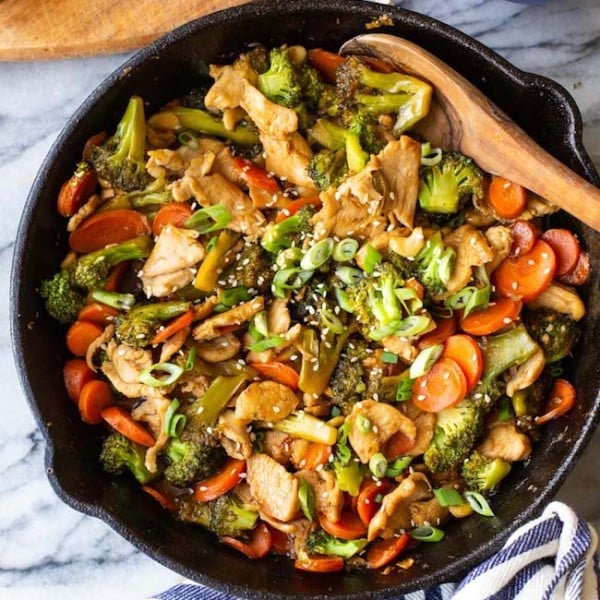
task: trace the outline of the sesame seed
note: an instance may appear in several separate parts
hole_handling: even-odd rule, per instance
[[[513,281],[511,284],[511,288],[514,290],[517,290],[518,286],[518,282],[517,281]]]
[[[543,259],[547,259],[549,258],[549,254],[545,252],[543,252],[542,251],[541,256]]]
[[[531,266],[535,266],[535,260],[531,259],[530,258],[527,262],[527,264]]]
[[[513,321],[508,317],[504,317],[502,321],[505,324],[509,324]]]
[[[417,400],[422,401],[424,401],[426,399],[426,395],[421,394],[417,396]]]

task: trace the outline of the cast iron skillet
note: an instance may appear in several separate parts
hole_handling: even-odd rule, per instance
[[[97,461],[101,439],[98,429],[82,423],[74,405],[66,397],[60,372],[66,356],[63,329],[47,316],[36,290],[40,281],[55,272],[67,249],[64,221],[56,215],[55,202],[61,184],[72,172],[86,140],[101,129],[113,130],[130,94],[140,94],[149,104],[148,115],[198,81],[209,62],[229,61],[250,42],[299,44],[336,50],[346,39],[365,31],[365,24],[384,14],[392,16],[395,25],[379,30],[407,37],[442,58],[488,95],[547,150],[596,185],[600,180],[581,142],[581,118],[572,98],[555,82],[519,71],[489,49],[444,24],[406,10],[357,1],[272,0],[218,12],[178,28],[133,57],[93,92],[60,134],[40,169],[25,207],[17,237],[11,281],[12,334],[15,356],[25,393],[47,443],[46,459],[49,479],[61,499],[79,511],[98,517],[151,557],[191,579],[232,594],[252,598],[307,597],[384,598],[457,578],[497,549],[511,531],[540,512],[559,487],[591,436],[600,411],[600,375],[594,349],[600,333],[598,277],[585,289],[589,310],[576,358],[569,367],[568,376],[578,384],[578,403],[569,415],[547,426],[529,464],[517,466],[494,499],[495,518],[474,517],[448,525],[444,543],[425,545],[414,553],[417,562],[410,570],[383,576],[379,573],[313,575],[295,571],[285,558],[269,558],[256,562],[249,561],[201,529],[176,522],[128,478],[117,481],[102,472]],[[600,237],[564,214],[554,220],[575,230],[590,253],[593,266],[600,261]]]

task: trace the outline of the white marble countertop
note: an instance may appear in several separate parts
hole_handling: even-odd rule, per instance
[[[45,477],[43,440],[35,425],[18,382],[10,348],[8,295],[10,266],[19,217],[29,189],[41,161],[67,119],[98,83],[128,57],[121,55],[48,62],[0,63],[0,178],[4,188],[0,220],[0,381],[4,381],[0,403],[3,417],[0,421],[0,599],[93,600],[110,597],[122,600],[141,600],[180,581],[181,577],[141,554],[103,523],[73,511],[57,498]],[[471,34],[523,69],[543,74],[560,82],[575,98],[583,114],[585,143],[595,162],[600,167],[600,5],[597,0],[556,0],[547,4],[529,7],[498,0],[404,0],[400,5],[435,17]],[[600,452],[600,430],[558,496],[595,525],[600,527],[600,475],[595,458]]]

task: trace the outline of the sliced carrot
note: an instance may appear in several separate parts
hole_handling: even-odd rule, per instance
[[[510,256],[513,257],[528,253],[533,247],[538,237],[538,232],[534,224],[529,220],[518,220],[511,223],[509,227],[512,238]]]
[[[91,136],[85,143],[82,155],[84,161],[88,161],[91,157],[91,155],[95,147],[103,144],[106,140],[108,136],[106,132],[103,131],[98,133]]]
[[[123,261],[111,269],[105,285],[105,291],[118,292],[121,286],[122,280],[129,267],[129,261]]]
[[[96,378],[96,375],[83,359],[79,358],[67,360],[63,368],[63,378],[67,394],[74,402],[78,402],[83,386],[88,382]]]
[[[224,536],[220,538],[221,541],[241,552],[249,558],[254,559],[259,559],[265,557],[270,551],[272,544],[272,538],[269,529],[264,522],[260,522],[251,533],[250,540],[246,542],[230,536]]]
[[[275,361],[264,363],[250,363],[250,366],[260,373],[264,377],[286,385],[295,391],[298,389],[299,375],[295,369],[284,363]]]
[[[111,388],[104,380],[94,379],[86,383],[82,388],[78,401],[78,407],[83,421],[89,424],[98,424],[102,421],[103,415],[103,411],[108,409],[114,400]]]
[[[467,379],[467,393],[471,392],[479,382],[483,368],[483,357],[481,349],[474,338],[469,335],[462,334],[458,334],[449,337],[445,342],[442,357],[451,358],[460,366]]]
[[[349,510],[343,510],[339,520],[336,522],[331,521],[323,515],[319,515],[319,522],[322,528],[329,534],[341,539],[350,540],[362,537],[367,533],[367,528],[363,522],[357,514]]]
[[[385,448],[383,453],[388,460],[393,460],[405,455],[415,446],[416,439],[408,436],[399,430],[389,438],[385,445]]]
[[[148,220],[145,215],[137,211],[129,209],[115,209],[95,214],[88,218],[76,229],[72,232],[69,238],[69,244],[72,250],[81,253],[88,253],[105,247],[110,244],[117,244],[142,235],[152,233]]]
[[[357,498],[356,509],[359,517],[364,525],[367,526],[378,510],[381,504],[379,497],[384,495],[390,491],[394,486],[392,482],[386,479],[384,479],[378,482],[372,481],[367,481],[361,488]]]
[[[492,277],[499,295],[516,299],[521,299],[525,302],[533,300],[550,286],[556,270],[556,256],[550,245],[543,240],[538,239],[531,250],[526,254],[513,258],[507,258],[494,270]]]
[[[94,323],[102,327],[105,327],[111,323],[119,313],[117,309],[99,302],[93,302],[84,306],[79,313],[78,318],[79,320]]]
[[[487,195],[489,204],[500,218],[507,219],[515,219],[522,213],[526,205],[527,195],[526,189],[516,183],[510,181],[501,177],[494,177],[489,185]]]
[[[467,394],[467,378],[457,362],[449,358],[440,358],[426,375],[416,379],[413,385],[412,401],[414,405],[427,412],[438,412],[444,409],[452,407],[459,403]]]
[[[453,315],[449,317],[436,320],[436,328],[420,337],[417,343],[417,347],[421,350],[428,347],[441,344],[456,331],[456,325],[457,321],[455,316]]]
[[[153,487],[146,485],[142,485],[141,489],[148,494],[155,500],[165,509],[169,511],[173,512],[177,509],[177,505],[174,500],[162,492]]]
[[[274,553],[288,555],[293,548],[293,540],[290,535],[269,525],[267,525],[271,535],[271,543],[272,541],[271,549]]]
[[[304,571],[316,573],[327,573],[340,571],[344,569],[344,560],[342,557],[336,556],[313,555],[308,557],[299,558],[294,561],[294,568]]]
[[[506,327],[516,320],[521,312],[522,304],[521,300],[515,300],[505,297],[497,300],[489,304],[486,308],[473,312],[461,321],[460,325],[462,330],[470,335],[479,336],[488,335]]]
[[[558,278],[561,283],[568,285],[576,286],[583,285],[588,280],[590,272],[590,263],[588,253],[581,250],[577,263],[572,271]]]
[[[547,230],[541,235],[541,239],[545,241],[554,251],[556,258],[556,268],[555,275],[559,276],[567,274],[573,271],[577,263],[581,251],[579,241],[575,235],[570,231],[566,229],[555,228]]]
[[[193,211],[190,205],[184,202],[170,202],[161,207],[156,214],[152,222],[152,232],[154,236],[158,236],[164,227],[169,224],[178,227],[183,227],[185,223],[193,213]]]
[[[124,408],[117,406],[110,406],[101,411],[102,418],[113,428],[127,438],[145,447],[150,447],[154,445],[155,441],[151,433],[139,422],[134,419]]]
[[[572,384],[564,379],[560,378],[554,381],[549,398],[545,406],[545,414],[535,418],[535,422],[538,426],[565,414],[574,406],[576,398],[576,391]]]
[[[244,180],[247,184],[273,194],[277,193],[280,189],[277,181],[274,176],[264,169],[260,167],[250,160],[237,156],[234,160],[234,165]]]
[[[234,488],[240,482],[241,477],[245,472],[245,460],[229,459],[223,468],[217,473],[200,482],[195,486],[194,493],[194,499],[199,502],[207,502],[216,499]]]
[[[327,464],[332,453],[332,447],[325,444],[314,442],[310,442],[307,447],[302,457],[303,463],[303,468],[311,470],[316,470],[319,466]]]
[[[323,77],[328,83],[335,83],[335,76],[337,68],[345,61],[344,57],[332,52],[317,48],[308,50],[308,61]]]
[[[321,207],[322,203],[319,197],[306,197],[300,198],[291,201],[282,209],[278,213],[276,217],[276,222],[280,222],[297,213],[298,211],[306,206],[313,206],[317,209]]]
[[[75,214],[87,200],[91,197],[95,190],[97,182],[97,178],[93,169],[86,163],[81,163],[69,180],[65,181],[60,190],[57,202],[58,213],[65,217],[69,217]]]
[[[389,564],[393,560],[405,549],[411,539],[409,533],[405,533],[398,537],[393,537],[389,539],[380,540],[372,544],[368,550],[366,556],[366,561],[370,568],[377,569]]]
[[[77,320],[69,328],[66,335],[66,343],[70,352],[76,356],[84,357],[91,343],[99,337],[103,331],[101,327],[88,321]]]
[[[165,341],[178,332],[192,324],[195,314],[194,309],[189,309],[188,311],[175,318],[163,327],[156,333],[151,342],[152,345],[157,345]]]

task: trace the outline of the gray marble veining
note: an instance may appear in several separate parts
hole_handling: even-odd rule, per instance
[[[140,600],[180,580],[179,576],[141,554],[102,523],[73,511],[58,499],[45,477],[43,440],[34,423],[18,383],[10,349],[8,291],[11,255],[21,211],[32,180],[46,153],[70,115],[99,82],[126,59],[124,55],[62,61],[17,63],[0,63],[0,179],[3,183],[0,217],[0,379],[2,383],[0,433],[0,599],[91,600],[110,597],[127,600]],[[574,96],[583,114],[585,143],[596,164],[600,164],[600,6],[597,0],[557,0],[546,5],[528,6],[495,0],[405,0],[401,6],[436,17],[479,39],[524,70],[540,73],[559,81]],[[600,433],[596,436],[558,496],[600,528],[600,476],[596,458],[600,453]]]

